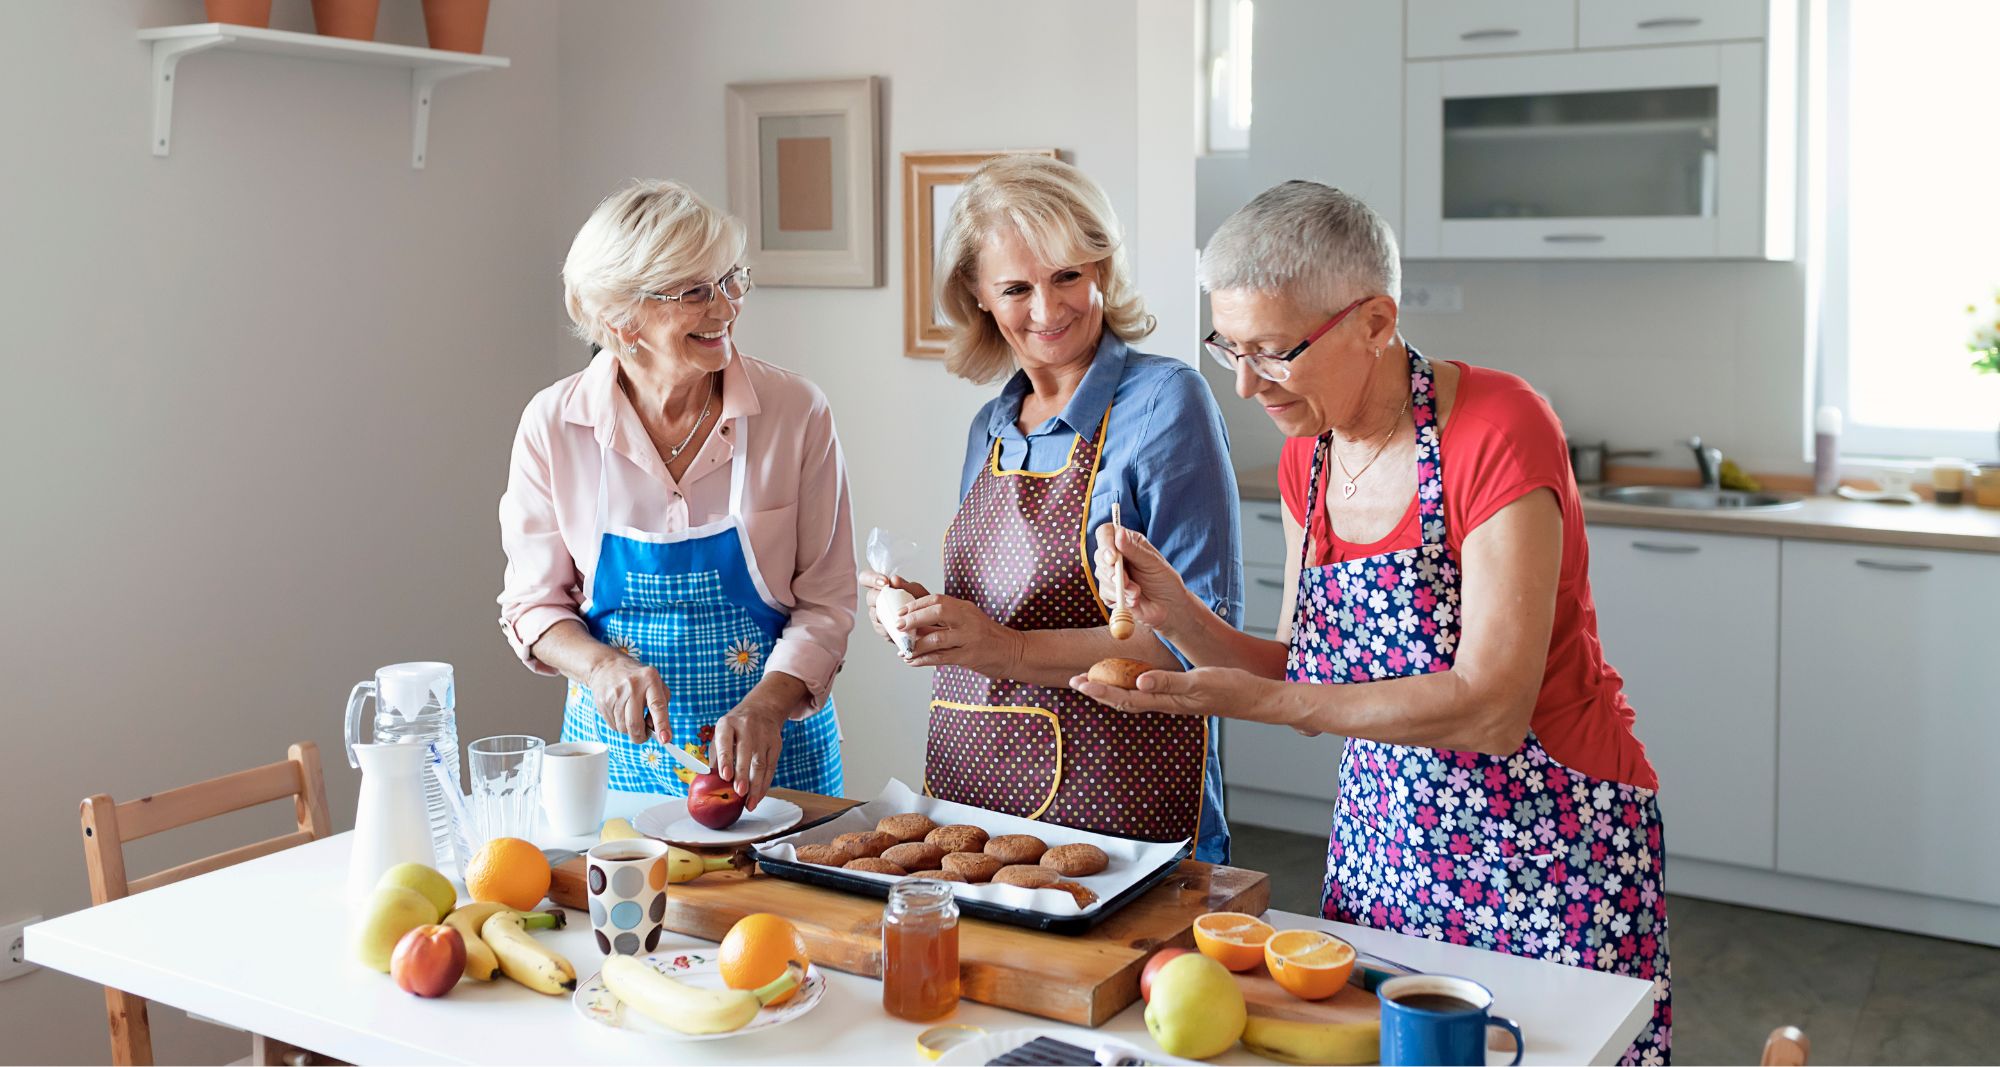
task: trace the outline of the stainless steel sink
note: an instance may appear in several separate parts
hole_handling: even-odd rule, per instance
[[[1603,486],[1588,490],[1585,495],[1604,502],[1689,510],[1758,510],[1763,511],[1793,508],[1801,505],[1803,497],[1798,494],[1658,486]]]

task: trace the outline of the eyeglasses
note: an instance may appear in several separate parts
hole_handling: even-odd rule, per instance
[[[1247,360],[1252,371],[1267,380],[1281,383],[1288,380],[1291,373],[1290,364],[1370,297],[1363,297],[1349,304],[1292,349],[1283,353],[1238,353],[1222,342],[1217,332],[1211,332],[1202,342],[1204,349],[1222,366],[1234,374],[1238,360]]]
[[[696,285],[672,294],[645,291],[642,295],[647,299],[665,302],[674,302],[691,307],[704,307],[712,303],[718,293],[732,302],[741,300],[753,287],[748,267],[739,267],[731,270],[715,282]]]

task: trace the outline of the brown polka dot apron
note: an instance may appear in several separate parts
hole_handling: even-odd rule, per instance
[[[934,797],[1061,825],[1161,842],[1197,836],[1208,737],[1205,718],[1115,711],[1067,688],[1047,688],[1016,680],[991,678],[961,667],[947,665],[936,670],[926,755],[926,791]],[[945,537],[945,594],[972,602],[998,624],[1025,631],[1100,627],[1107,622],[1089,563],[1089,506],[1109,412],[1090,438],[1077,433],[1067,464],[1049,474],[999,469],[999,441],[966,495]]]

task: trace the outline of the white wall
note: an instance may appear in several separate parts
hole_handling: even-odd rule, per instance
[[[335,724],[348,687],[384,662],[432,657],[456,663],[463,734],[547,729],[561,690],[516,666],[494,622],[501,565],[495,511],[514,423],[527,396],[555,375],[548,323],[560,314],[556,134],[556,8],[531,0],[497,0],[486,43],[514,66],[445,83],[434,100],[427,170],[410,169],[409,75],[398,70],[235,53],[196,54],[180,65],[172,156],[150,155],[149,51],[133,37],[138,27],[202,21],[200,0],[33,0],[8,4],[0,45],[0,402],[5,610],[0,676],[6,678],[0,919],[65,913],[88,904],[76,804],[98,790],[124,799],[279,758],[295,739],[320,743],[335,824],[350,825],[356,789]],[[43,971],[0,985],[0,1060],[103,1063],[109,1056],[101,992],[80,980]],[[289,818],[288,804],[136,844],[137,874],[277,831]],[[153,1034],[159,1062],[225,1062],[247,1054],[247,1039],[156,1008]],[[380,40],[423,43],[417,3],[383,3]],[[279,27],[309,29],[306,0],[277,0]],[[191,922],[229,922],[229,901],[219,901]]]
[[[567,7],[562,20],[562,226],[573,231],[597,200],[631,176],[676,176],[722,204],[726,201],[722,87],[732,81],[882,75],[884,287],[869,289],[759,289],[748,301],[737,332],[744,351],[808,375],[830,396],[851,476],[857,541],[878,524],[925,547],[921,579],[935,585],[941,573],[936,551],[955,507],[966,432],[972,414],[998,387],[977,387],[948,376],[938,364],[901,355],[901,151],[1054,147],[1104,185],[1128,230],[1137,231],[1142,167],[1190,166],[1191,116],[1169,162],[1143,154],[1137,133],[1137,18],[1187,16],[1188,29],[1149,33],[1163,49],[1192,48],[1192,14],[1185,6],[1028,0],[1007,5],[783,0],[753,4],[592,4]],[[869,796],[892,774],[917,785],[922,766],[930,672],[905,669],[863,620],[834,693],[843,721],[849,794]],[[1181,204],[1151,208],[1174,219],[1183,263],[1192,237],[1192,179],[1169,171],[1163,180],[1186,182]],[[1190,330],[1192,309],[1184,302],[1171,312]],[[1181,356],[1193,350],[1189,339],[1177,336]]]

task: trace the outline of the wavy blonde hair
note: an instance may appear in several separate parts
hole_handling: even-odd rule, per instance
[[[1128,344],[1149,335],[1156,325],[1134,285],[1117,218],[1104,190],[1076,167],[1050,157],[1009,154],[992,160],[973,172],[954,204],[937,262],[935,296],[942,320],[950,332],[944,364],[949,372],[976,383],[992,382],[1008,372],[1016,358],[990,314],[980,309],[974,290],[979,250],[988,237],[1005,225],[1019,233],[1037,260],[1045,266],[1098,264],[1106,328]]]
[[[666,178],[635,181],[604,199],[576,234],[562,269],[566,307],[576,336],[612,351],[618,350],[616,330],[633,326],[647,292],[670,292],[716,279],[739,261],[747,244],[743,225],[732,216],[711,206],[686,185]]]

